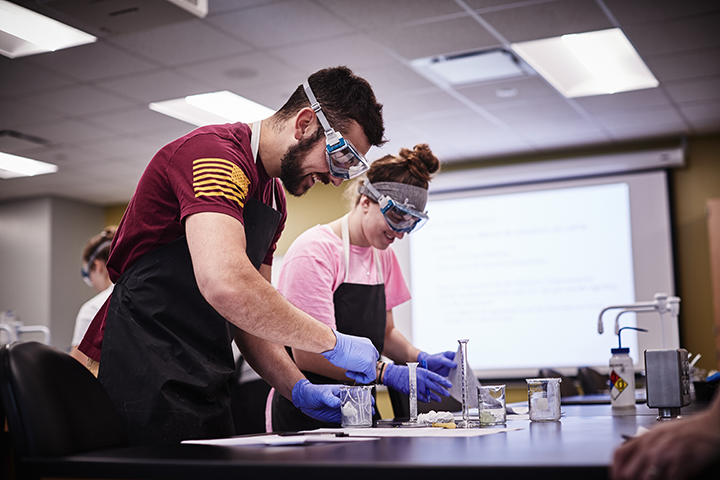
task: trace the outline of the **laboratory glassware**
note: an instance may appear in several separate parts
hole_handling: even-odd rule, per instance
[[[526,379],[528,390],[528,395],[529,417],[531,421],[542,422],[559,421],[561,414],[560,406],[561,402],[560,384],[561,378],[538,378],[536,379]]]

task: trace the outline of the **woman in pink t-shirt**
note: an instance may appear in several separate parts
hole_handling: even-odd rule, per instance
[[[394,253],[390,247],[393,242],[421,226],[428,218],[424,212],[429,181],[441,166],[427,145],[419,144],[413,150],[402,149],[397,156],[388,155],[374,162],[364,178],[360,181],[352,210],[347,215],[328,224],[315,226],[298,237],[287,251],[278,281],[278,290],[293,304],[318,320],[341,332],[369,338],[380,353],[397,363],[378,362],[377,381],[407,395],[409,386],[407,362],[420,362],[417,372],[418,399],[422,401],[440,400],[439,394],[446,396],[451,385],[446,376],[451,368],[456,368],[453,351],[430,355],[413,346],[394,325],[392,309],[411,298]],[[291,431],[333,426],[308,417],[280,395],[272,397],[272,429],[276,431]],[[351,383],[343,370],[332,365],[319,355],[293,349],[293,356],[297,364],[312,383]]]

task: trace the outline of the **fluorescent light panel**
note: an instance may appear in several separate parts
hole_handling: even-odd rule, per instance
[[[28,176],[32,176],[57,172],[58,168],[56,165],[27,158],[6,153],[0,152],[0,178],[7,179]]]
[[[14,58],[57,50],[85,44],[95,42],[96,37],[27,9],[4,0],[0,0],[0,54],[10,58]]]
[[[627,38],[619,28],[567,35],[545,39],[512,44],[513,50],[567,98],[606,94],[657,87],[658,82]]]
[[[436,84],[447,86],[455,86],[520,76],[526,73],[510,53],[503,50],[498,50],[481,51],[455,55],[425,57],[411,61],[411,65],[416,71]]]
[[[249,123],[266,118],[274,114],[274,110],[228,91],[215,92],[188,96],[183,98],[151,103],[149,109],[198,126],[213,124],[238,122]]]

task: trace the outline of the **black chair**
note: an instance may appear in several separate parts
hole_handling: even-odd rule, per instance
[[[584,396],[585,395],[600,394],[607,393],[609,389],[609,380],[608,375],[603,375],[596,370],[590,367],[579,367],[577,377]]]
[[[18,478],[24,478],[23,467],[23,458],[42,457],[58,457],[111,448],[127,446],[128,441],[118,414],[104,388],[89,371],[69,355],[37,342],[8,344],[0,349],[0,396],[6,412],[11,442],[15,455],[15,464]]]
[[[572,397],[577,396],[580,394],[574,383],[573,379],[564,375],[553,369],[548,368],[544,368],[539,370],[539,376],[543,378],[561,378],[560,389],[562,397]]]

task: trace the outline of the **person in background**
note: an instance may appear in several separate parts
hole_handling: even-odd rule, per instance
[[[258,122],[203,126],[164,146],[149,162],[123,217],[111,247],[107,268],[116,287],[94,320],[79,347],[98,367],[98,377],[119,412],[131,445],[177,443],[187,439],[219,438],[235,435],[228,382],[236,367],[231,346],[234,339],[244,359],[270,384],[310,416],[341,422],[339,387],[313,385],[305,379],[287,354],[285,344],[320,354],[361,382],[373,381],[378,353],[369,340],[336,332],[288,303],[270,284],[273,255],[287,216],[286,199],[278,177],[288,192],[300,197],[318,181],[339,186],[343,180],[363,173],[369,166],[364,156],[372,145],[384,144],[382,110],[368,82],[345,67],[323,69],[311,75],[272,116]]]
[[[395,362],[386,364],[378,361],[376,381],[404,393],[408,393],[408,367],[400,364],[416,361],[420,363],[417,373],[418,399],[422,401],[440,400],[438,393],[449,397],[447,389],[453,386],[445,377],[455,365],[453,351],[430,355],[413,346],[394,325],[393,308],[411,299],[391,244],[423,225],[428,219],[425,210],[429,180],[440,169],[440,163],[426,144],[418,144],[411,150],[403,148],[398,155],[387,155],[373,162],[365,178],[347,189],[353,197],[353,206],[348,214],[326,225],[318,225],[301,234],[287,250],[278,280],[278,289],[285,298],[320,322],[341,332],[370,338],[378,351]],[[307,416],[284,397],[272,394],[271,405],[271,428],[276,431],[289,431],[333,426]],[[293,347],[292,353],[296,363],[310,381],[319,384],[349,382],[344,370],[333,365],[320,355]]]
[[[111,244],[117,228],[116,226],[108,226],[101,233],[94,236],[87,241],[83,249],[81,274],[84,282],[99,293],[81,306],[76,318],[70,353],[72,357],[80,361],[83,365],[87,364],[88,357],[78,350],[78,346],[95,316],[112,292],[113,284],[110,280],[107,268],[107,263]]]
[[[679,480],[693,478],[714,464],[720,469],[720,394],[716,394],[709,408],[698,414],[660,424],[646,433],[628,440],[615,451],[612,469],[612,478],[616,480],[658,480],[662,479]]]

